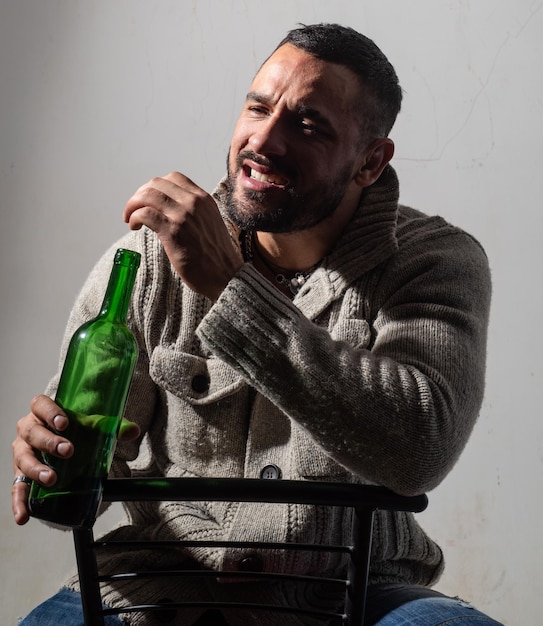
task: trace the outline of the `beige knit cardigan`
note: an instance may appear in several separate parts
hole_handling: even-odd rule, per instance
[[[113,467],[115,475],[129,475],[130,471],[162,476],[241,476],[257,478],[265,465],[276,464],[284,478],[351,481],[384,485],[402,494],[414,494],[434,489],[455,464],[472,430],[483,396],[490,279],[486,254],[471,236],[444,221],[398,204],[399,188],[395,172],[389,165],[378,181],[364,192],[359,210],[337,244],[291,302],[246,262],[214,304],[185,286],[172,269],[156,235],[147,229],[129,233],[106,253],[90,275],[72,311],[64,344],[79,324],[95,315],[103,296],[115,247],[127,247],[143,254],[128,319],[141,349],[125,417],[141,425],[144,440],[118,446]],[[324,542],[342,535],[348,526],[341,512],[304,506],[255,505],[239,503],[169,504],[128,504],[126,521],[113,533],[118,536],[234,538]],[[441,549],[426,536],[412,515],[379,513],[375,522],[371,581],[434,584],[443,569]],[[146,585],[147,599],[216,596],[266,598],[312,606],[334,602],[322,589],[298,591],[286,585],[174,583],[162,581],[158,586]],[[242,556],[239,552],[208,549],[170,553],[160,557],[138,554],[118,555],[122,561],[149,559],[157,567],[177,567],[187,559],[202,567],[237,566]],[[259,556],[265,570],[289,572],[333,572],[344,565],[333,556],[263,553]],[[128,582],[106,591],[106,602],[115,605],[121,595],[144,599],[138,583]],[[267,624],[267,620],[244,613],[230,617],[235,624]],[[130,624],[152,625],[153,619],[133,614]],[[314,622],[284,617],[284,626]],[[172,623],[189,624],[192,613]],[[219,204],[224,190],[215,193]],[[54,393],[56,378],[47,391]]]

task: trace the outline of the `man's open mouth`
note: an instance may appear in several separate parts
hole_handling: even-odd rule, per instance
[[[285,187],[289,183],[288,179],[281,176],[270,173],[265,173],[259,172],[249,167],[248,172],[249,177],[255,180],[269,184],[277,186]]]

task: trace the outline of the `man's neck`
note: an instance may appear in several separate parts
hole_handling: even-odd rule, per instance
[[[349,210],[336,210],[330,217],[314,227],[309,229],[284,233],[273,233],[259,231],[255,233],[255,242],[264,260],[282,268],[293,271],[305,271],[321,262],[334,246],[350,221],[358,206],[358,202],[352,204]]]
[[[327,253],[330,247],[330,243],[319,238],[309,231],[300,231],[292,233],[281,234],[262,232],[255,233],[254,245],[258,247],[258,251],[264,260],[282,269],[294,271],[305,271],[319,263]]]

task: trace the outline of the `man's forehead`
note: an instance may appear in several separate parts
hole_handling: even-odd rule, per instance
[[[313,75],[321,63],[308,53],[289,44],[286,44],[275,51],[262,65],[253,80],[253,85],[273,81],[287,80],[293,78],[299,80],[306,76],[307,79],[309,73]]]
[[[290,93],[292,97],[306,102],[309,107],[321,100],[334,100],[336,107],[343,108],[348,104],[352,104],[354,98],[358,99],[360,95],[360,84],[355,74],[344,66],[318,59],[309,53],[290,44],[285,44],[276,50],[265,62],[255,76],[249,92],[260,94],[269,98],[278,97],[285,93]]]

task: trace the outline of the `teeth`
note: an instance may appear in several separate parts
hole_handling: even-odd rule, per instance
[[[264,174],[251,169],[250,173],[250,177],[258,181],[265,182],[270,184],[283,185],[287,184],[288,180],[279,176],[269,175],[271,174]]]

